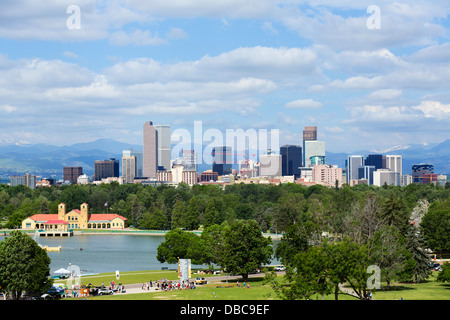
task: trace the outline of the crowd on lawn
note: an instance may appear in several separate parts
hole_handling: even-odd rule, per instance
[[[196,287],[194,282],[189,282],[188,280],[178,281],[174,281],[174,282],[165,280],[164,278],[163,280],[156,281],[154,283],[151,279],[148,283],[143,283],[142,286],[142,290],[151,290],[149,289],[155,287],[156,290],[170,291],[171,290],[193,289],[197,288]]]

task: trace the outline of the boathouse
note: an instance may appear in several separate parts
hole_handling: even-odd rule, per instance
[[[33,230],[54,231],[58,230],[65,231],[69,229],[123,229],[127,227],[127,219],[122,216],[113,213],[91,214],[89,213],[88,204],[84,202],[80,207],[80,209],[74,209],[66,213],[66,205],[62,202],[58,207],[58,214],[36,214],[27,218],[22,221],[22,230]]]

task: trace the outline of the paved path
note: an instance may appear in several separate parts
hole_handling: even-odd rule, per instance
[[[144,293],[155,292],[159,291],[155,285],[152,287],[147,288],[149,289],[142,289],[142,283],[139,283],[135,284],[130,284],[124,285],[125,291],[127,292],[123,293],[115,293],[118,294],[123,294]],[[223,283],[228,280],[229,282],[233,282],[233,283],[239,279],[243,279],[240,275],[236,276],[232,276],[221,275],[219,276],[206,277],[208,283],[215,283],[219,284]],[[250,278],[264,277],[265,275],[264,273],[260,273],[258,274],[250,274],[249,277]],[[284,275],[284,272],[277,272],[278,275]],[[196,278],[191,278],[191,280],[195,279]]]

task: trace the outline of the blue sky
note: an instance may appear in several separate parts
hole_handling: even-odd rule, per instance
[[[204,128],[227,129],[280,129],[280,144],[301,144],[303,126],[317,126],[319,139],[326,141],[326,149],[333,152],[352,152],[356,150],[382,151],[399,145],[438,143],[450,138],[450,64],[449,21],[450,3],[446,0],[379,1],[293,0],[156,0],[147,2],[134,0],[82,1],[50,0],[41,2],[29,0],[5,0],[0,5],[0,143],[43,143],[63,145],[109,138],[142,145],[142,127],[145,121],[171,125],[174,132],[178,129],[193,130],[194,121],[202,121]],[[66,21],[74,15],[66,9],[73,4],[79,8],[79,28],[69,29]],[[366,9],[375,4],[379,10],[379,28],[372,29],[367,26],[367,20],[375,17]]]

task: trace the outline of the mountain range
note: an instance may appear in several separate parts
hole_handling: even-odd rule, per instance
[[[54,146],[46,144],[38,144],[0,143],[0,175],[4,177],[14,174],[32,173],[44,177],[62,178],[63,166],[81,166],[85,174],[90,175],[94,174],[94,161],[113,158],[121,159],[123,150],[131,149],[136,150],[142,150],[142,145],[129,144],[109,139],[100,139],[92,142],[74,144],[69,146]],[[369,151],[365,150],[349,153],[326,153],[326,163],[344,167],[346,156],[353,154],[360,154],[366,156],[370,154],[392,154],[401,155],[403,159],[403,174],[411,174],[411,168],[413,164],[428,163],[434,165],[434,173],[450,175],[450,139],[438,144],[428,145],[420,145],[416,144],[404,146],[398,146],[389,150],[379,151]],[[210,169],[210,165],[199,165],[199,172]]]

